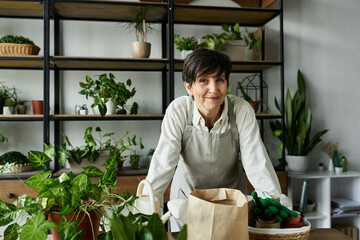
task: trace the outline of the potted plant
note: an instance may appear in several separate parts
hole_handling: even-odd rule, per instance
[[[98,137],[95,137],[92,132],[92,127],[88,127],[85,131],[84,135],[85,145],[79,146],[73,146],[68,137],[63,134],[65,140],[65,144],[58,146],[49,145],[45,144],[45,153],[50,157],[57,157],[61,166],[65,166],[65,162],[69,161],[71,169],[74,170],[84,166],[94,166],[94,164],[101,157],[105,160],[112,157],[116,161],[118,170],[121,170],[126,157],[122,154],[126,151],[132,151],[131,147],[138,144],[138,141],[143,148],[141,136],[137,141],[137,136],[135,135],[130,139],[128,131],[118,138],[114,138],[115,132],[109,132],[102,134],[102,131],[100,127],[96,127],[95,130],[98,134]],[[95,166],[103,170],[105,161],[101,162],[97,162]],[[75,161],[76,165],[72,164]],[[86,160],[85,163],[82,161]]]
[[[5,153],[0,156],[0,168],[4,166],[7,162],[9,164],[14,163],[14,165],[12,165],[11,170],[5,171],[2,173],[9,174],[7,173],[18,172],[23,172],[32,171],[33,169],[29,162],[28,158],[23,154],[21,152],[15,151],[10,151]]]
[[[236,83],[238,84],[238,88],[241,92],[243,96],[244,100],[248,101],[253,108],[255,112],[255,114],[258,110],[259,105],[260,103],[259,101],[255,101],[247,94],[242,85],[241,82]]]
[[[246,27],[244,31],[241,31],[239,23],[233,25],[223,24],[221,26],[223,31],[219,34],[213,34],[204,36],[202,42],[202,46],[214,50],[222,51],[224,54],[228,55],[231,60],[243,60],[246,46],[250,49],[254,48],[258,51],[260,47],[260,41],[254,37],[254,33],[248,31]]]
[[[287,91],[285,101],[285,127],[283,132],[281,123],[279,120],[271,121],[270,124],[272,130],[275,136],[282,140],[282,134],[285,134],[285,142],[280,143],[278,150],[281,154],[284,146],[286,149],[286,160],[289,171],[302,172],[306,171],[307,167],[307,156],[321,140],[321,137],[329,130],[327,129],[317,132],[312,138],[310,137],[312,116],[310,108],[306,108],[306,85],[302,73],[298,69],[297,78],[298,89],[292,99],[289,89]],[[275,105],[280,112],[280,105],[275,97]]]
[[[3,108],[5,100],[9,98],[12,98],[13,94],[13,88],[9,88],[4,82],[0,82],[0,114],[3,114]]]
[[[28,154],[31,165],[36,168],[45,170],[36,174],[24,181],[26,185],[36,192],[36,198],[24,195],[20,196],[15,203],[6,203],[0,200],[0,207],[2,216],[1,227],[9,224],[4,233],[5,239],[30,239],[45,240],[48,234],[48,230],[52,230],[53,239],[79,239],[81,235],[85,234],[84,239],[95,239],[98,233],[100,220],[101,216],[108,216],[105,210],[116,211],[112,202],[123,198],[111,192],[116,187],[115,161],[110,158],[106,165],[106,170],[104,173],[95,167],[88,167],[80,174],[76,176],[72,173],[64,173],[58,177],[53,177],[52,172],[46,170],[45,163],[52,161],[45,153],[31,150]],[[8,164],[0,169],[0,172],[8,171],[12,164]],[[98,183],[91,183],[90,177],[99,177]],[[82,222],[87,224],[84,226],[80,226]],[[58,221],[56,215],[61,216]],[[41,204],[38,199],[42,199]],[[15,205],[17,201],[20,205]]]
[[[98,79],[94,80],[90,77],[86,75],[86,82],[79,82],[80,86],[82,89],[79,93],[86,96],[86,98],[91,97],[94,99],[94,103],[90,106],[93,107],[98,106],[99,111],[101,116],[114,114],[116,109],[117,104],[122,108],[121,114],[126,114],[125,105],[128,100],[134,96],[136,92],[135,88],[127,89],[132,85],[131,79],[127,79],[126,83],[120,82],[115,82],[115,76],[110,72],[108,76],[106,73],[100,75]],[[137,113],[138,103],[134,102],[130,111],[133,115]],[[107,110],[111,108],[111,112]]]
[[[181,55],[183,59],[189,54],[197,48],[198,48],[198,45],[197,40],[194,36],[188,37],[180,37],[180,35],[175,34],[174,37],[174,43],[176,44],[177,48],[181,53],[183,55]]]
[[[10,98],[6,98],[8,99],[5,99],[3,109],[3,114],[6,115],[11,115],[15,113],[15,107],[16,103]]]
[[[131,43],[131,53],[134,58],[149,58],[151,51],[151,45],[147,40],[147,33],[152,30],[153,30],[152,26],[148,23],[146,23],[146,19],[148,12],[148,8],[146,7],[142,7],[136,14],[134,19],[128,23],[127,22],[126,28],[130,29],[135,31],[136,41]]]
[[[38,55],[40,48],[34,44],[34,42],[28,38],[21,36],[6,35],[1,38],[0,39],[0,55]]]

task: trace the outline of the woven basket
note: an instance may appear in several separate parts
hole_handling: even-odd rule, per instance
[[[11,171],[10,169],[4,172],[4,174],[12,174],[13,172],[16,173],[32,171],[33,169],[32,165],[29,164],[31,163],[26,163],[24,164],[16,164],[11,167]],[[4,166],[5,165],[0,165],[0,168]]]
[[[302,240],[306,240],[309,238],[311,225],[310,222],[305,219],[304,220],[305,224],[306,225],[300,228],[254,228],[249,226],[248,228],[249,234],[249,240]]]
[[[38,55],[40,48],[35,45],[31,44],[25,44],[5,43],[0,43],[0,55]]]

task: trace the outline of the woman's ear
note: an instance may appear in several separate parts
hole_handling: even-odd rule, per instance
[[[184,84],[185,88],[190,96],[194,96],[193,95],[190,84],[186,82],[184,82]]]

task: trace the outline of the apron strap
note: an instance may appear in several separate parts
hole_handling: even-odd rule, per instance
[[[239,136],[236,121],[236,117],[235,117],[233,104],[228,96],[227,95],[228,105],[228,110],[229,122],[231,127],[230,131],[231,130],[232,137],[235,141],[237,146],[238,152],[240,151],[239,148]]]
[[[194,102],[193,97],[189,96],[190,100],[191,99],[189,108],[190,110],[188,114],[187,123],[187,125],[192,125],[193,115],[193,110],[194,112],[193,108],[193,104]]]

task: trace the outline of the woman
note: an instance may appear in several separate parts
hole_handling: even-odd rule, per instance
[[[196,189],[225,188],[241,189],[242,181],[239,160],[239,153],[241,153],[242,164],[249,180],[256,189],[265,190],[274,195],[281,195],[281,190],[277,177],[260,137],[258,126],[254,111],[244,99],[233,96],[227,96],[227,91],[229,84],[229,77],[231,70],[231,63],[228,57],[222,53],[206,49],[197,49],[185,59],[183,70],[183,81],[189,96],[183,96],[176,99],[168,106],[162,124],[162,130],[157,148],[153,155],[148,174],[146,179],[151,182],[157,197],[162,204],[163,194],[172,179],[170,199],[187,198],[190,193]],[[171,231],[177,231],[186,222],[185,218],[178,221],[171,221]]]

